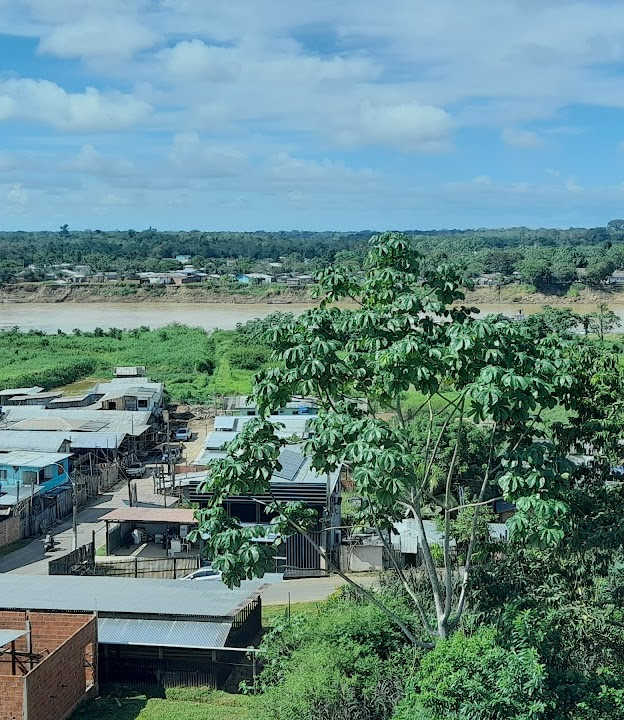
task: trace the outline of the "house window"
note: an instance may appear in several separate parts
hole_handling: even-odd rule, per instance
[[[147,400],[138,399],[138,407],[143,408],[147,408],[148,405]]]
[[[38,473],[34,471],[22,471],[22,483],[25,485],[34,485],[38,484]]]
[[[8,471],[5,469],[0,469],[0,481],[3,480],[7,480],[8,475]]]
[[[247,416],[255,416],[256,413],[255,410],[247,410]]]
[[[44,478],[45,480],[49,480],[53,478],[54,476],[54,470],[56,466],[52,465],[51,465],[44,468]]]

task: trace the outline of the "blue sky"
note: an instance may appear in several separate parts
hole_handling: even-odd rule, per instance
[[[598,0],[426,0],[235,0],[0,0],[0,208],[2,229],[101,228],[218,229],[385,229],[526,226],[558,227],[603,225],[624,212],[624,3]]]

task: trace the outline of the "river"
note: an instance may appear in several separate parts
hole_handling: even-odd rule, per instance
[[[218,304],[148,303],[84,303],[4,303],[0,304],[0,329],[9,329],[16,326],[25,331],[32,329],[53,333],[60,329],[64,332],[70,332],[75,328],[90,332],[97,327],[108,329],[112,327],[130,329],[142,326],[157,328],[176,322],[209,330],[219,329],[233,329],[237,323],[243,323],[254,318],[261,318],[278,311],[298,314],[312,306],[306,304]],[[481,304],[480,309],[485,314],[501,313],[509,316],[516,315],[520,310],[527,315],[542,310],[538,305],[519,304]],[[574,304],[574,312],[585,313],[594,311],[596,306]],[[624,306],[611,306],[612,310],[622,319],[624,332]]]

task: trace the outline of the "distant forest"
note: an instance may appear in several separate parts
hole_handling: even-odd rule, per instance
[[[262,267],[283,257],[291,269],[305,264],[310,271],[336,261],[359,267],[367,240],[377,231],[341,232],[230,232],[134,230],[114,231],[86,230],[73,232],[66,224],[56,232],[0,232],[0,282],[14,282],[18,272],[21,280],[43,280],[45,268],[62,263],[89,265],[93,270],[122,272],[165,271],[179,267],[179,263],[172,259],[179,255],[189,256],[196,268],[204,267],[217,272],[234,262],[237,269],[248,270]],[[540,288],[553,284],[569,284],[579,277],[579,267],[585,284],[599,284],[615,270],[624,268],[624,220],[613,220],[604,227],[560,229],[531,229],[524,227],[503,229],[408,231],[418,248],[432,263],[449,262],[471,277],[486,273],[500,273],[507,277],[516,272],[528,283]]]

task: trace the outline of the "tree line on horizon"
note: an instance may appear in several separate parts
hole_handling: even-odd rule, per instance
[[[176,256],[188,256],[195,267],[204,267],[213,272],[224,271],[234,259],[237,269],[242,271],[260,268],[268,262],[284,259],[291,269],[319,270],[331,264],[343,264],[357,269],[361,268],[367,242],[373,231],[367,230],[354,232],[270,231],[239,232],[225,231],[159,231],[151,227],[145,230],[71,230],[66,223],[57,231],[0,231],[0,283],[45,280],[45,268],[61,263],[89,265],[93,270],[122,272],[167,271],[179,267]],[[447,261],[468,277],[494,272],[510,278],[515,272],[525,282],[540,290],[556,285],[570,285],[578,279],[589,285],[601,284],[615,270],[624,267],[624,220],[612,220],[604,228],[532,229],[526,227],[462,230],[412,230],[404,233],[432,266]]]

